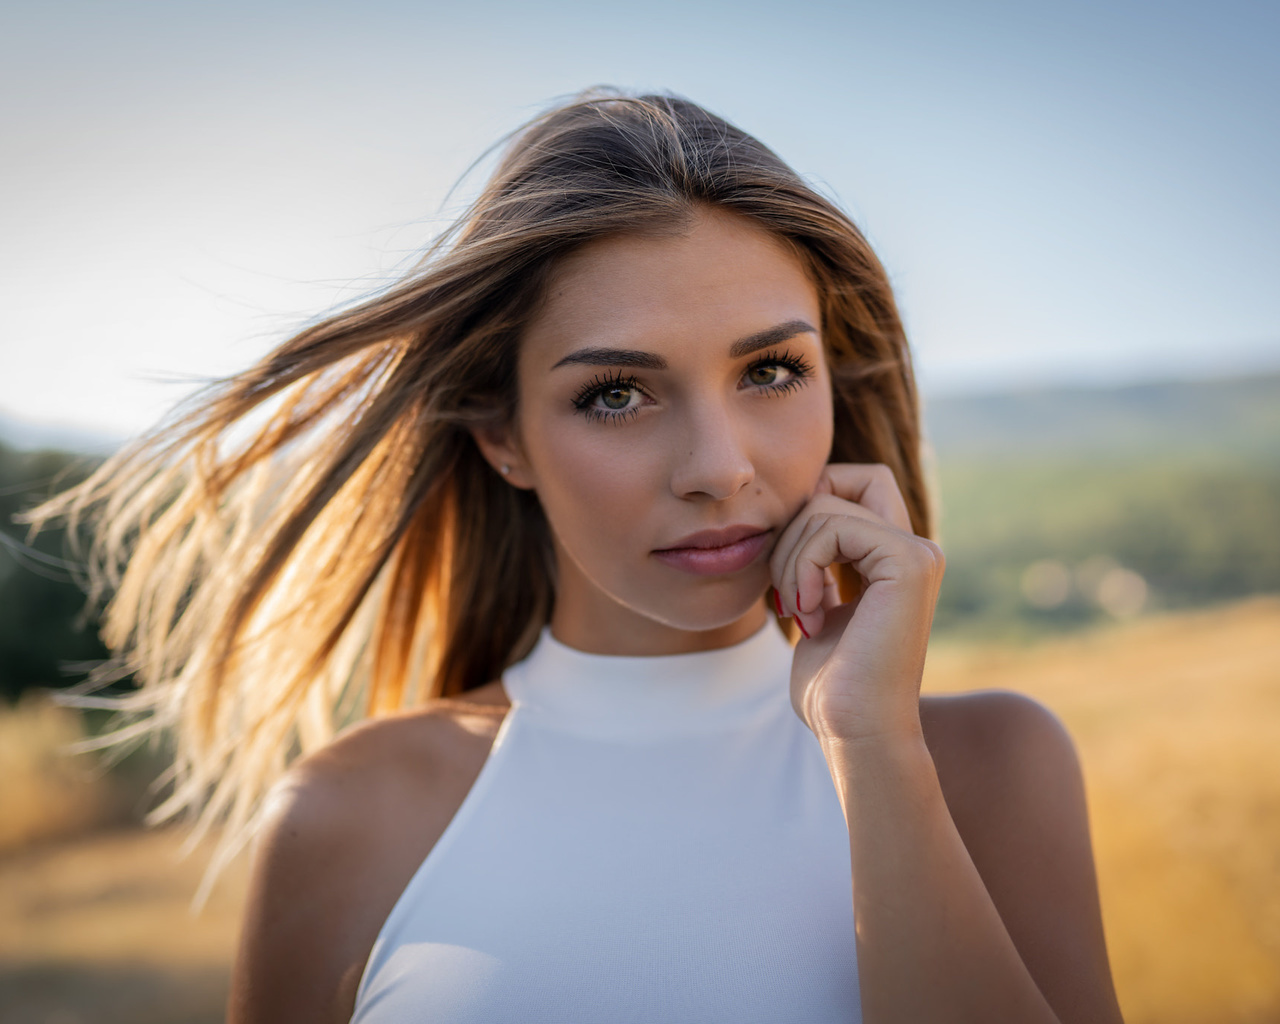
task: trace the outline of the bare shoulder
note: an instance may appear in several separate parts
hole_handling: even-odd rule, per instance
[[[1081,778],[1074,742],[1057,716],[1041,703],[1029,697],[1009,691],[989,690],[950,695],[921,697],[921,718],[926,740],[951,803],[952,796],[959,802],[972,803],[969,812],[980,812],[992,785],[1007,784],[1031,771],[1056,777],[1059,786],[1073,787]]]
[[[233,982],[228,1020],[237,1024],[269,1020],[275,1022],[349,1020],[359,979],[377,933],[408,881],[439,838],[474,782],[507,711],[500,685],[491,684],[460,699],[434,701],[422,709],[368,721],[345,732],[331,744],[296,764],[272,791],[255,851],[252,881]]]
[[[420,709],[365,721],[344,732],[329,745],[295,764],[274,790],[269,802],[261,848],[287,844],[297,834],[311,841],[293,851],[305,865],[325,866],[340,848],[362,854],[404,834],[405,808],[412,807],[415,816],[430,817],[430,811],[450,811],[455,784],[462,783],[464,791],[484,760],[506,712],[506,702],[495,700],[493,684],[463,698],[435,700]],[[377,830],[391,828],[392,836]]]
[[[354,838],[345,823],[377,816],[385,809],[403,810],[403,797],[439,795],[441,783],[460,773],[465,775],[478,754],[481,763],[507,711],[506,701],[497,699],[501,689],[492,684],[459,698],[434,700],[420,709],[368,720],[348,729],[327,746],[294,765],[273,794],[272,819],[310,827],[339,826],[334,836]]]
[[[921,721],[950,815],[1016,947],[1045,995],[1066,1020],[1120,1021],[1105,945],[1083,778],[1075,745],[1059,718],[1041,703],[1020,694],[995,690],[921,698]]]

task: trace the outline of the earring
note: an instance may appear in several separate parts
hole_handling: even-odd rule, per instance
[[[500,472],[505,476],[509,474],[510,470],[510,465],[503,463],[500,468]]]

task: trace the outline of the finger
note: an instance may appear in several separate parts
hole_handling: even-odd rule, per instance
[[[828,610],[837,607],[842,603],[838,579],[830,566],[824,569],[824,588],[822,602],[823,609]]]
[[[853,516],[829,516],[822,530],[815,532],[795,553],[795,573],[803,608],[811,607],[809,593],[820,591],[825,585],[825,570],[836,563],[849,563],[870,586],[880,582],[895,582],[906,586],[924,585],[935,586],[940,581],[945,560],[939,548],[929,540],[904,533],[888,525]]]
[[[859,518],[885,526],[891,526],[867,508],[831,494],[823,494],[814,497],[796,518],[795,524],[799,529],[787,530],[784,541],[777,546],[770,562],[775,586],[782,594],[786,615],[798,610],[807,613],[822,605],[838,606],[842,601],[830,602],[825,581],[821,589],[811,595],[807,589],[805,599],[801,602],[795,573],[796,555],[818,529],[822,529],[825,522],[830,516]],[[833,592],[839,594],[838,585]]]
[[[791,609],[796,608],[792,599],[795,593],[794,573],[788,570],[793,566],[794,553],[821,525],[821,518],[824,514],[849,515],[884,522],[875,513],[865,507],[828,493],[815,495],[791,520],[776,543],[769,559],[771,578],[775,587],[784,595],[786,606]]]
[[[787,560],[808,527],[818,499],[812,497],[805,505],[801,507],[786,525],[779,537],[770,556],[770,573],[776,588],[781,589]],[[827,501],[836,500],[828,496]]]
[[[912,589],[923,586],[935,593],[940,575],[940,554],[932,543],[870,518],[854,516],[829,515],[823,517],[822,528],[812,533],[793,553],[793,568],[799,608],[796,619],[810,636],[822,629],[826,611],[821,596],[825,591],[830,567],[837,563],[850,563],[868,583],[893,580]]]
[[[789,541],[787,547],[779,553],[780,562],[775,579],[775,586],[780,592],[785,613],[789,615],[795,614],[800,608],[795,573],[795,559],[797,554],[814,534],[823,527],[826,517],[825,513],[814,513],[798,517],[800,530]]]
[[[896,479],[888,466],[882,464],[832,463],[823,468],[815,494],[831,494],[864,507],[888,523],[907,532],[912,532],[909,512]]]

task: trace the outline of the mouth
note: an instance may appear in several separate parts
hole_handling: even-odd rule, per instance
[[[652,551],[652,556],[674,568],[697,575],[720,575],[739,571],[754,563],[765,549],[772,534],[772,529],[745,525],[737,525],[718,530],[701,531],[682,538],[673,546]]]
[[[690,549],[705,550],[729,546],[752,536],[771,532],[771,528],[742,524],[738,524],[720,529],[700,531],[683,537],[671,545],[658,551],[670,551]]]

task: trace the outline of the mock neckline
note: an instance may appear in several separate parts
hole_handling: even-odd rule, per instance
[[[624,656],[587,653],[562,643],[544,626],[531,654],[505,671],[501,681],[515,710],[551,729],[604,739],[642,740],[718,731],[743,724],[788,699],[792,648],[771,616],[755,634],[732,646],[684,654],[653,656]]]

